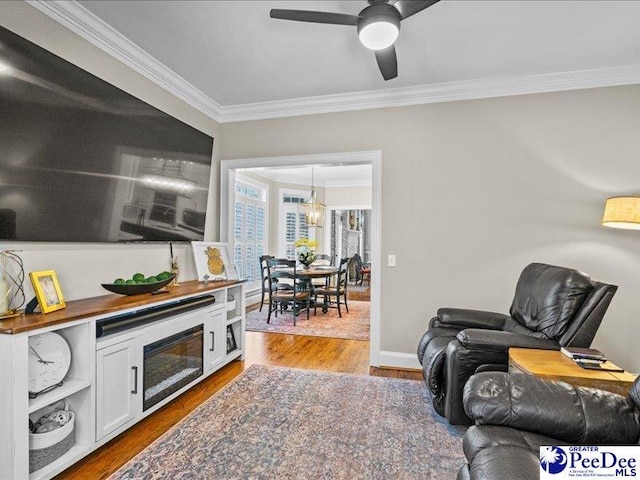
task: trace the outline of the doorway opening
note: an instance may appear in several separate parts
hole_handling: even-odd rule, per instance
[[[236,177],[246,178],[247,174],[254,175],[261,171],[284,169],[295,167],[314,167],[317,177],[319,169],[329,167],[348,167],[369,166],[371,173],[369,191],[369,201],[356,201],[357,195],[362,193],[363,187],[354,187],[350,193],[343,190],[339,193],[346,195],[340,200],[334,199],[327,209],[327,213],[339,210],[354,210],[354,221],[357,210],[369,211],[366,213],[358,213],[363,226],[367,219],[370,227],[370,238],[367,243],[369,267],[372,274],[369,279],[370,299],[370,333],[369,338],[370,366],[378,366],[380,353],[380,277],[381,257],[380,249],[381,237],[380,186],[381,164],[381,151],[367,151],[285,157],[275,157],[227,160],[221,161],[221,240],[229,243],[233,249],[234,242]],[[326,237],[331,229],[326,227],[331,223],[331,217],[325,215],[325,226],[315,237],[320,244],[324,244],[325,252],[330,250],[331,241],[327,242]],[[271,227],[275,222],[271,219],[268,223],[269,249],[277,255],[277,230]],[[274,214],[274,206],[280,206],[279,198],[283,195],[279,187],[269,189],[270,213]],[[288,177],[285,187],[291,189],[305,184],[295,181],[294,177]],[[366,245],[363,239],[358,249]]]

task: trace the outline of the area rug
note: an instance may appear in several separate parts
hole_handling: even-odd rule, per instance
[[[139,454],[109,478],[114,480],[133,479],[397,479],[452,479],[463,462],[461,430],[452,428],[435,413],[427,400],[424,383],[417,381],[254,365]]]
[[[309,321],[306,317],[306,310],[299,314],[296,321],[296,326],[293,325],[293,315],[289,309],[283,313],[279,313],[277,319],[272,312],[270,324],[267,324],[267,317],[268,305],[264,306],[261,313],[257,309],[247,313],[246,322],[246,331],[253,331],[315,336],[361,340],[369,340],[370,320],[370,302],[348,301],[349,313],[342,307],[342,318],[339,318],[337,309],[332,308],[324,315],[319,307],[315,316],[311,309]]]

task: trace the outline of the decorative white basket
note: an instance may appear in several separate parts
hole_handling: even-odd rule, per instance
[[[236,299],[229,301],[226,302],[226,307],[227,311],[232,311],[236,309]]]
[[[64,454],[74,445],[75,414],[70,410],[71,417],[68,423],[50,432],[36,434],[29,432],[29,472],[31,473],[38,470],[51,463]],[[64,400],[46,408],[45,412],[49,413],[57,409],[63,409],[69,411],[69,406],[68,401]]]

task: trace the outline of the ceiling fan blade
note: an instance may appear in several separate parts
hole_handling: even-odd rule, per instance
[[[326,12],[298,10],[272,9],[270,12],[270,18],[317,23],[356,26],[359,17],[354,15]]]
[[[388,2],[391,4],[399,11],[403,20],[431,6],[440,0],[398,0],[394,2]]]
[[[397,58],[395,48],[392,44],[391,46],[385,49],[375,51],[375,54],[377,62],[383,77],[386,81],[397,77]]]

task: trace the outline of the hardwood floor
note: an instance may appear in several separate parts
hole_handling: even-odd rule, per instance
[[[59,475],[57,479],[99,479],[106,478],[223,387],[251,365],[256,364],[331,371],[357,374],[421,380],[421,373],[416,371],[402,371],[387,369],[369,368],[369,342],[364,341],[253,332],[247,332],[246,337],[247,347],[245,361],[235,361],[224,367],[165,406],[129,429]]]

